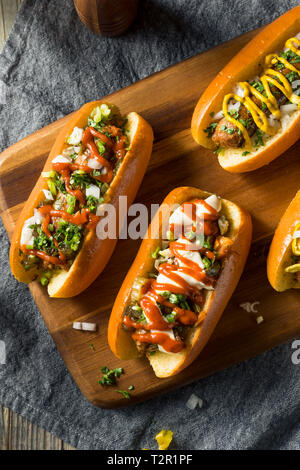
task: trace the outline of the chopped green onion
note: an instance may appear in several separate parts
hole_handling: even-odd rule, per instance
[[[156,259],[158,256],[158,254],[161,248],[158,246],[153,252],[151,249],[151,254],[152,258]]]
[[[96,141],[96,145],[98,150],[101,155],[103,155],[105,153],[106,149],[105,145],[102,140],[98,139],[100,140]]]
[[[50,179],[48,179],[47,182],[48,187],[50,191],[53,196],[56,196],[57,192],[56,187],[54,181],[53,181]]]
[[[202,260],[203,262],[204,268],[207,269],[211,266],[212,263],[211,262],[209,258],[205,257],[204,256]]]
[[[162,291],[164,292],[160,292],[160,295],[166,298],[170,298],[169,297],[171,294],[171,292],[167,291]]]
[[[174,323],[175,321],[176,316],[176,312],[172,311],[171,313],[166,315],[165,317],[168,323]]]
[[[180,303],[179,302],[179,300],[177,295],[172,293],[171,293],[169,297],[169,301],[174,304]]]
[[[42,286],[46,286],[49,282],[49,279],[47,277],[43,276],[42,278],[41,276],[40,282]]]
[[[75,209],[76,203],[76,197],[68,194],[67,199],[67,213],[72,214],[73,214]]]

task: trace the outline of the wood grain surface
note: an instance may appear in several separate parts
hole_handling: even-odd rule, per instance
[[[120,107],[123,113],[133,110],[141,113],[153,126],[156,140],[149,168],[136,199],[149,207],[151,203],[160,203],[167,193],[176,186],[191,185],[216,193],[241,205],[253,215],[254,235],[252,248],[242,279],[208,345],[193,365],[175,377],[164,379],[156,379],[146,359],[122,362],[116,359],[109,350],[106,337],[108,317],[118,289],[139,247],[139,241],[123,240],[119,242],[110,262],[100,277],[85,292],[73,299],[49,299],[44,289],[36,283],[32,283],[30,289],[48,328],[66,364],[82,392],[95,406],[116,407],[147,399],[155,395],[205,376],[262,352],[300,334],[299,299],[297,292],[290,291],[280,294],[275,293],[267,282],[265,263],[269,242],[280,217],[299,186],[300,168],[298,162],[299,142],[270,165],[249,174],[235,175],[227,173],[219,167],[217,160],[211,152],[198,146],[193,140],[190,133],[190,122],[193,109],[199,96],[214,76],[243,45],[253,36],[252,32],[165,70],[111,95],[107,99]],[[3,221],[10,237],[18,215],[38,176],[57,133],[67,120],[68,116],[24,139],[8,149],[1,156],[0,185],[0,201]],[[126,373],[119,380],[118,388],[126,390],[132,383],[135,387],[131,400],[126,400],[111,387],[103,388],[97,383],[101,376],[100,367],[105,365],[110,368],[123,367]],[[98,333],[78,332],[71,328],[73,320],[97,322]],[[247,313],[239,305],[249,302],[258,302],[258,313]],[[264,322],[258,325],[255,318],[259,315],[264,316]]]
[[[0,450],[72,450],[73,447],[44,430],[36,426],[7,408],[0,404]],[[7,38],[15,19],[18,9],[23,0],[0,0],[0,50],[1,50]]]

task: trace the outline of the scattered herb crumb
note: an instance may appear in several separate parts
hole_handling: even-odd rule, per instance
[[[128,390],[131,390],[129,391],[134,390],[134,386],[132,385],[131,384],[128,388]]]
[[[109,370],[107,366],[104,366],[100,368],[103,375],[102,379],[97,382],[101,385],[115,385],[116,383],[116,379],[120,377],[123,372],[123,369],[121,368],[117,368]]]
[[[91,343],[90,342],[89,346],[91,350],[95,351],[94,345]]]

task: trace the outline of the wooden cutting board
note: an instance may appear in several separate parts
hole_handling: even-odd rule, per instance
[[[248,174],[234,175],[226,172],[218,165],[217,160],[211,152],[199,147],[193,140],[190,133],[190,122],[193,109],[200,95],[217,73],[249,40],[255,33],[251,32],[209,51],[178,64],[137,83],[110,95],[107,99],[120,107],[123,113],[136,110],[153,125],[155,136],[154,150],[149,167],[136,199],[149,207],[151,203],[160,203],[171,189],[183,185],[192,185],[220,195],[241,205],[251,213],[254,226],[253,244],[243,276],[210,341],[198,359],[188,368],[177,376],[167,379],[156,379],[146,359],[120,362],[110,351],[107,342],[107,324],[113,302],[124,277],[139,248],[140,241],[120,240],[108,265],[100,277],[83,294],[71,299],[49,299],[44,289],[37,282],[31,285],[30,290],[49,330],[69,370],[85,397],[97,407],[117,407],[140,401],[208,375],[269,349],[300,334],[299,293],[294,290],[279,294],[272,290],[267,280],[265,263],[270,239],[279,220],[288,204],[299,188],[300,176],[299,154],[300,143],[296,144],[287,152],[268,166]],[[4,151],[1,156],[0,181],[0,205],[7,234],[11,237],[16,220],[38,177],[58,132],[70,117],[67,116],[38,131]],[[117,387],[104,388],[97,383],[101,376],[100,366],[123,367],[125,372],[120,379]],[[98,326],[98,333],[76,332],[72,327],[73,320],[96,322]],[[115,388],[125,390],[132,384],[135,388],[129,401],[116,392]],[[257,313],[245,311],[240,305],[255,302],[253,308]],[[258,325],[255,318],[259,315],[264,316],[264,322]]]

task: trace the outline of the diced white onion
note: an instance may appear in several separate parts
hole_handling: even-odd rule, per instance
[[[56,156],[52,161],[52,163],[70,163],[72,160],[66,156],[60,155]]]
[[[290,103],[292,104],[286,104],[281,106],[280,109],[280,110],[283,115],[288,114],[290,114],[297,110],[298,108],[296,104]]]
[[[100,188],[96,185],[91,184],[87,189],[86,187],[86,195],[87,197],[92,196],[98,199],[100,198]]]
[[[266,120],[268,120],[268,124],[272,127],[276,128],[280,126],[280,124],[278,120],[273,118],[272,115]]]
[[[192,261],[198,265],[201,270],[204,267],[199,251],[192,251],[182,250],[178,250],[179,255],[180,255],[186,259],[188,263],[188,261]],[[188,264],[183,261],[185,260],[182,260],[178,259],[179,266],[187,266],[188,268]]]
[[[170,258],[174,257],[174,255],[169,248],[167,249],[166,249],[159,251],[159,255],[163,256],[165,258]]]
[[[96,331],[97,329],[97,325],[96,323],[78,322],[73,322],[73,329],[85,331]]]
[[[95,158],[90,158],[87,163],[88,166],[93,169],[101,169],[102,167],[101,163]]]
[[[30,227],[30,225],[39,224],[41,224],[43,220],[44,219],[40,213],[37,209],[34,209],[34,215],[25,221],[23,227],[21,235],[20,244],[21,246],[25,244],[26,245],[32,245],[34,240],[33,234],[33,230]]]
[[[77,153],[81,150],[80,149],[80,147],[77,147],[71,146],[63,150],[62,155],[67,157],[75,153]],[[77,152],[76,151],[75,149],[79,149]]]
[[[182,207],[180,206],[176,208],[176,209],[171,215],[169,219],[169,224],[181,225],[185,226],[190,224],[192,223],[192,219],[189,217],[187,213],[182,211]]]
[[[34,222],[30,222],[32,223],[41,224],[43,222],[44,218],[40,212],[36,207],[34,210]]]
[[[29,226],[24,224],[21,235],[20,243],[21,247],[23,245],[32,245],[34,240],[33,234],[33,230],[29,228]]]
[[[244,97],[244,91],[241,86],[237,83],[234,87],[233,89],[233,93],[241,97]]]
[[[189,410],[194,410],[197,406],[200,408],[202,408],[203,404],[203,400],[196,395],[195,394],[191,394],[191,395],[186,403],[187,408],[191,409]]]
[[[230,102],[228,105],[228,111],[236,110],[237,111],[239,110],[241,103],[238,101],[233,102],[235,103]]]
[[[211,206],[214,209],[219,212],[221,209],[221,199],[217,196],[214,194],[211,195],[205,199],[205,202]]]
[[[221,109],[220,111],[216,113],[213,117],[214,120],[221,120],[224,116],[223,112]]]
[[[51,192],[52,191],[46,190],[48,189],[43,189],[43,192],[47,200],[53,200],[53,196]]]
[[[183,226],[191,224],[192,220],[189,216],[189,211],[183,212],[181,206],[174,211],[170,217],[169,222],[170,226],[172,224],[184,225]],[[211,195],[204,201],[208,204],[213,208],[218,211],[221,209],[221,203],[220,199],[215,195]],[[200,203],[196,203],[196,213],[199,218],[203,213],[207,213],[210,211]]]
[[[296,79],[298,80],[293,81],[291,85],[293,90],[294,90],[298,87],[300,86],[300,79]]]
[[[81,142],[83,134],[83,130],[82,128],[74,127],[74,128],[70,136],[67,141],[69,144],[73,145],[77,145]]]
[[[286,114],[281,117],[281,122],[282,130],[284,131],[288,126],[290,122],[290,115]]]

